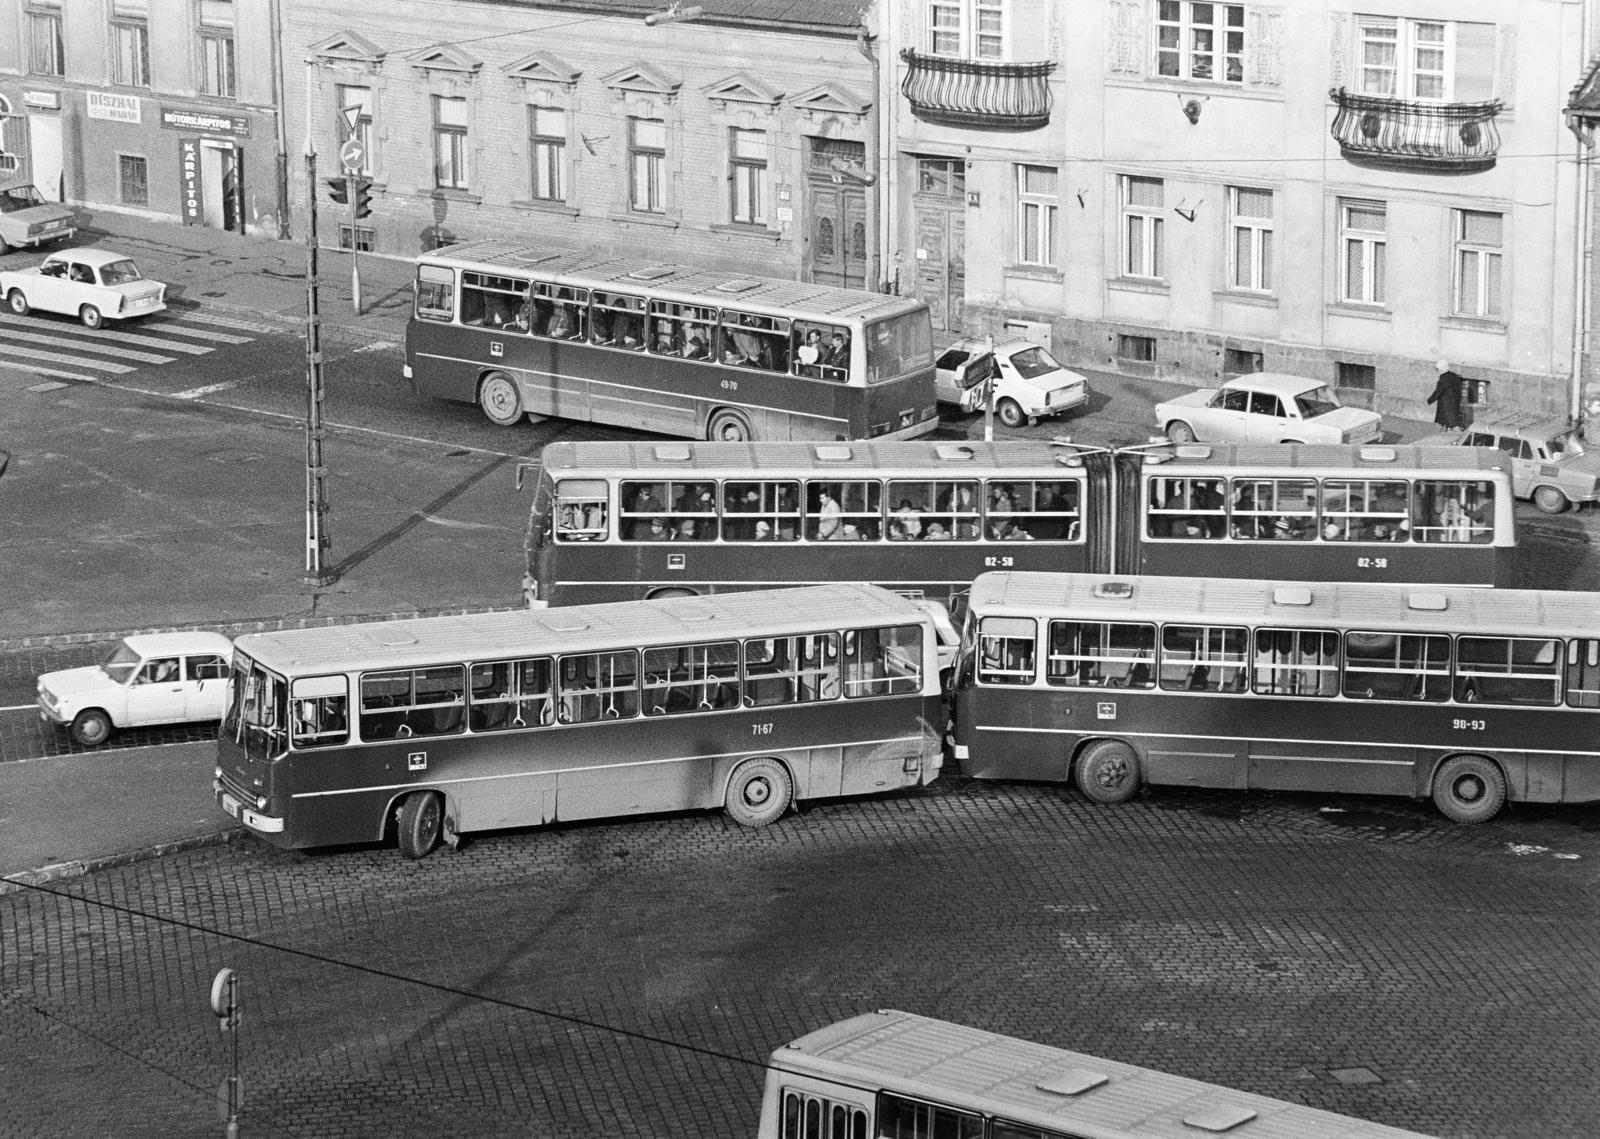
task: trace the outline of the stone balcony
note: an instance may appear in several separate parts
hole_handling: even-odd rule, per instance
[[[1048,124],[1053,103],[1047,80],[1056,62],[1005,63],[952,58],[925,54],[906,48],[899,54],[908,67],[901,89],[916,118],[936,124],[982,130],[1017,131],[1037,129]]]
[[[1495,165],[1500,140],[1496,119],[1503,107],[1499,100],[1464,103],[1438,103],[1402,100],[1354,93],[1338,87],[1329,92],[1337,110],[1331,129],[1345,159],[1358,165],[1423,172],[1468,173],[1489,169]]]

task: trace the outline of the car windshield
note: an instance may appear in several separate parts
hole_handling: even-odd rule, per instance
[[[1546,446],[1550,455],[1554,459],[1575,457],[1586,453],[1587,449],[1575,431],[1569,429],[1553,436],[1547,441]]]
[[[1042,347],[1034,346],[1014,354],[1011,358],[1011,362],[1021,377],[1025,379],[1030,379],[1059,370],[1060,366]]]
[[[123,259],[105,265],[100,271],[103,284],[109,286],[141,280],[141,275],[135,263],[130,259]]]
[[[100,668],[111,680],[119,684],[124,684],[129,680],[140,661],[140,654],[124,642],[120,642],[115,650],[101,662]]]
[[[30,185],[7,188],[0,192],[0,212],[9,213],[44,204],[44,200],[38,191]]]
[[[1294,401],[1303,419],[1310,419],[1330,412],[1342,406],[1335,392],[1325,385],[1294,395]]]

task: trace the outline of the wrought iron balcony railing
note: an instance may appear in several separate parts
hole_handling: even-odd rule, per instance
[[[901,90],[916,117],[930,123],[993,130],[1030,130],[1048,125],[1052,102],[1047,79],[1056,62],[1003,63],[941,57],[904,49],[900,54],[908,68]]]
[[[1484,170],[1494,166],[1501,140],[1495,120],[1504,105],[1498,100],[1464,103],[1427,103],[1352,93],[1341,87],[1329,92],[1338,109],[1331,129],[1345,159],[1358,164],[1388,168],[1464,173]]]

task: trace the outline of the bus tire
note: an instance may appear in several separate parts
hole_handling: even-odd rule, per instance
[[[1077,761],[1076,782],[1081,792],[1092,801],[1106,805],[1118,804],[1129,800],[1138,792],[1141,779],[1138,755],[1130,745],[1118,740],[1096,740],[1085,748]]]
[[[20,288],[12,288],[9,293],[7,299],[10,310],[17,316],[27,316],[32,309],[24,293]]]
[[[486,376],[480,383],[478,403],[485,416],[493,423],[500,426],[513,426],[523,417],[523,409],[518,389],[514,381],[504,373],[494,372]]]
[[[1555,487],[1546,485],[1535,489],[1532,496],[1533,503],[1541,511],[1550,514],[1559,514],[1568,509],[1569,501],[1561,490]]]
[[[1432,798],[1439,811],[1454,822],[1466,824],[1486,822],[1498,813],[1506,798],[1506,782],[1503,774],[1496,764],[1480,755],[1455,756],[1441,765],[1434,777]]]
[[[1187,422],[1180,420],[1173,420],[1168,423],[1165,429],[1165,433],[1168,439],[1175,443],[1183,444],[1195,442],[1197,437],[1193,429]]]
[[[776,759],[764,757],[746,760],[735,768],[729,780],[724,808],[729,816],[742,825],[754,828],[763,827],[777,820],[788,808],[792,800],[793,785],[787,769]]]
[[[1003,398],[998,404],[996,409],[997,415],[1003,425],[1009,428],[1018,428],[1024,425],[1028,418],[1017,402],[1009,398]]]
[[[113,730],[113,725],[107,713],[97,707],[80,712],[71,723],[69,733],[72,739],[80,745],[93,746],[106,742]]]
[[[402,854],[409,859],[418,860],[426,857],[437,845],[441,837],[443,825],[443,810],[441,797],[436,792],[413,792],[404,799],[397,814],[397,844]]]
[[[739,411],[723,408],[712,413],[708,420],[706,431],[706,440],[713,442],[726,442],[735,443],[754,442],[755,434],[747,418]]]

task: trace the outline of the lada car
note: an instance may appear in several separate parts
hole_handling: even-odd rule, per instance
[[[1019,338],[994,344],[992,355],[984,339],[960,340],[942,352],[935,363],[937,399],[969,412],[984,410],[987,378],[995,376],[995,412],[1003,424],[1013,428],[1080,407],[1087,401],[1090,390],[1085,376],[1062,367],[1044,347]]]
[[[116,729],[147,725],[221,720],[225,708],[232,643],[227,637],[213,632],[189,631],[134,635],[124,638],[100,664],[42,674],[37,680],[37,702],[42,720],[66,727],[74,741],[88,746],[105,742]]]
[[[77,219],[75,211],[63,204],[46,200],[33,185],[22,183],[0,187],[0,255],[13,247],[36,247],[44,243],[71,238],[77,233]]]
[[[1569,505],[1600,501],[1600,450],[1588,450],[1569,420],[1524,412],[1510,412],[1490,418],[1479,418],[1474,424],[1429,435],[1417,440],[1418,445],[1476,446],[1498,449],[1510,457],[1514,494],[1532,500],[1539,509],[1548,513],[1562,513]]]
[[[106,320],[120,320],[152,314],[164,310],[165,284],[144,278],[133,260],[118,252],[84,247],[51,255],[39,266],[24,270],[0,271],[0,292],[12,313],[25,317],[33,308],[77,317],[87,328],[99,329]]]
[[[1378,441],[1382,434],[1381,417],[1377,412],[1342,405],[1334,390],[1318,380],[1289,374],[1264,372],[1235,376],[1216,388],[1198,389],[1157,405],[1155,411],[1159,428],[1169,439],[1181,443],[1194,442],[1357,444]]]

